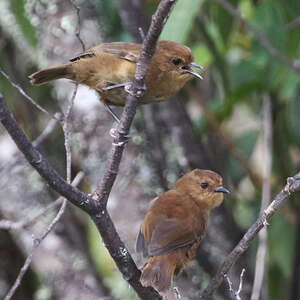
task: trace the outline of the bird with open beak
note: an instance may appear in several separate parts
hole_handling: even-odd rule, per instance
[[[86,85],[98,92],[100,99],[109,110],[109,105],[124,106],[127,94],[123,87],[129,84],[134,78],[137,62],[141,53],[142,44],[116,42],[114,43],[104,43],[94,47],[79,55],[71,59],[68,63],[58,66],[46,68],[29,76],[30,82],[34,85],[44,84],[49,81],[61,78],[65,78],[70,79],[78,83]],[[159,41],[154,55],[146,75],[146,91],[142,98],[139,100],[139,104],[144,104],[158,102],[166,100],[173,96],[184,86],[186,82],[194,77],[202,79],[201,75],[196,72],[193,68],[203,68],[193,61],[193,56],[191,50],[187,47],[178,43],[170,41]]]
[[[222,177],[213,171],[196,169],[186,174],[175,182],[172,188],[155,199],[151,207],[147,213],[138,235],[136,246],[137,252],[142,252],[144,256],[149,258],[147,264],[142,268],[142,272],[140,280],[143,286],[151,286],[163,295],[170,294],[170,289],[174,274],[176,275],[187,263],[195,258],[197,249],[206,231],[209,217],[212,210],[220,205],[223,200],[223,193],[230,193],[222,184]]]

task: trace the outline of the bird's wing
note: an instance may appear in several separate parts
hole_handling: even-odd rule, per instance
[[[144,257],[148,257],[149,256],[148,252],[148,248],[143,234],[140,229],[137,237],[136,246],[136,251],[138,252],[142,252]]]
[[[128,43],[117,42],[115,43],[104,43],[94,47],[86,51],[71,59],[69,60],[72,62],[85,58],[87,58],[95,56],[98,54],[106,53],[128,61],[136,63],[138,60],[140,54],[141,48],[142,47],[138,44]]]
[[[191,227],[187,219],[185,220],[179,220],[175,218],[161,218],[157,223],[152,233],[150,241],[147,247],[149,257],[150,256],[158,256],[176,249],[184,247],[200,241],[205,230],[206,223],[200,220],[199,225],[196,229]]]
[[[146,217],[138,235],[136,246],[137,252],[143,252],[143,256],[158,256],[176,249],[187,246],[194,243],[196,241],[200,241],[205,231],[207,222],[207,217],[195,212],[197,208],[193,201],[184,200],[173,191],[169,191],[158,198],[154,203]]]

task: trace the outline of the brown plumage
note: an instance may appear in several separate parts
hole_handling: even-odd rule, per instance
[[[198,246],[206,231],[209,216],[212,209],[220,205],[223,200],[223,193],[230,192],[222,186],[222,178],[213,171],[196,169],[188,173],[176,181],[171,190],[157,197],[147,214],[139,232],[137,240],[136,248],[138,252],[142,252],[144,256],[149,257],[147,264],[143,267],[140,281],[143,286],[151,286],[161,293],[166,293],[170,288],[174,274],[176,275],[189,261],[195,258]]]
[[[62,65],[45,69],[37,72],[29,76],[30,82],[34,85],[44,84],[49,81],[61,78],[67,78],[81,84],[85,84],[99,93],[101,100],[108,104],[119,106],[125,105],[126,93],[123,87],[113,89],[105,91],[104,89],[110,86],[127,82],[131,82],[135,74],[136,64],[141,52],[141,44],[115,42],[117,43],[104,43],[92,48]],[[146,82],[147,90],[144,96],[139,103],[142,104],[162,101],[167,99],[176,94],[184,85],[189,80],[194,76],[202,77],[191,68],[197,65],[193,61],[193,56],[189,48],[183,45],[169,41],[158,41],[157,50],[153,58],[146,76]]]

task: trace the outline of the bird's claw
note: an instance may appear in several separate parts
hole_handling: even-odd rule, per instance
[[[113,89],[118,88],[124,87],[126,89],[127,86],[131,84],[131,82],[123,82],[125,83],[115,84],[102,88],[103,91],[108,91]]]
[[[288,193],[289,194],[291,194],[291,192],[294,192],[293,184],[295,183],[296,179],[292,177],[288,177],[287,179],[287,183],[285,187],[284,186],[284,191]]]
[[[130,83],[124,87],[125,91],[130,94],[130,95],[135,97],[140,98],[143,96],[146,89],[146,85],[144,82],[143,86],[140,86],[136,89],[138,90],[133,90],[132,85],[132,83]]]
[[[263,225],[266,227],[270,225],[267,221],[266,218],[263,222]]]
[[[131,137],[129,134],[126,134],[117,130],[116,128],[111,128],[109,133],[112,138],[116,139],[120,137],[122,138],[122,141],[114,141],[112,144],[115,146],[121,147],[122,146],[129,142],[129,141]]]

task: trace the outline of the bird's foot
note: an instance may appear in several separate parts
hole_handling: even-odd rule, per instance
[[[129,84],[125,86],[125,91],[131,95],[132,96],[139,98],[141,98],[144,94],[146,90],[146,85],[144,82],[143,86],[138,86],[137,89],[133,89],[133,87],[132,83],[129,83]]]
[[[110,135],[115,139],[119,139],[118,141],[114,141],[112,144],[119,147],[123,146],[127,143],[128,143],[131,137],[130,135],[123,132],[121,132],[117,129],[115,128],[111,128],[110,131]]]
[[[109,105],[104,102],[101,103],[103,103],[106,110],[118,124],[120,123],[120,119],[119,118],[110,107]]]
[[[123,82],[125,83],[115,84],[111,85],[101,89],[104,91],[107,91],[117,88],[125,87],[123,88],[127,89],[125,88],[131,84],[131,82]]]

